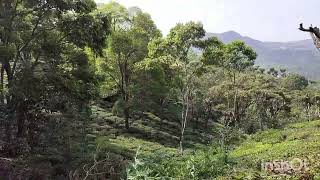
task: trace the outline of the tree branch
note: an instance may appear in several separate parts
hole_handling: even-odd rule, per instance
[[[314,34],[319,40],[320,38],[320,33],[319,28],[310,26],[309,29],[305,29],[303,26],[303,23],[301,23],[299,29],[300,30],[305,32],[309,32]]]

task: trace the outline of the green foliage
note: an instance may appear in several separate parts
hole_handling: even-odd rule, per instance
[[[109,16],[101,14],[85,14],[78,17],[74,17],[73,15],[68,14],[63,17],[60,27],[65,34],[68,34],[67,38],[72,42],[78,46],[83,48],[88,47],[92,48],[96,53],[102,54],[102,50],[105,46],[106,38],[105,34],[110,32],[110,27]]]
[[[1,61],[5,60],[9,60],[13,58],[16,52],[14,45],[10,45],[12,46],[0,46]]]
[[[257,56],[257,54],[253,51],[254,50],[243,42],[239,41],[230,42],[232,43],[226,45],[222,45],[221,42],[218,41],[214,38],[211,39],[207,40],[208,48],[206,48],[203,54],[203,61],[208,64],[215,65],[225,68],[230,71],[234,70],[240,72],[245,70],[254,65],[254,62]]]
[[[256,59],[257,55],[253,50],[252,48],[247,45],[243,42],[239,41],[235,41],[231,43],[227,45],[226,45],[225,49],[226,57],[225,56],[226,60],[223,64],[222,66],[228,69],[234,69],[232,70],[242,71],[254,65],[254,60]]]
[[[300,75],[294,74],[289,74],[284,78],[282,82],[282,86],[287,89],[292,91],[297,90],[301,90],[305,89],[308,85],[308,80],[304,77]]]
[[[219,177],[228,171],[228,165],[224,163],[224,158],[222,153],[217,149],[210,149],[208,150],[191,152],[183,156],[174,156],[166,154],[157,154],[153,157],[146,159],[136,159],[129,167],[128,172],[128,177],[131,177],[133,179],[139,179],[140,176],[143,175],[145,179],[207,179]]]
[[[133,162],[129,164],[128,168],[127,169],[127,177],[125,177],[129,180],[149,179],[157,179],[157,177],[151,178],[151,175],[152,171],[146,167],[144,163],[140,161],[137,157],[139,152],[139,149],[138,149],[135,157]]]
[[[105,80],[113,80],[114,85],[110,87],[109,91],[118,91],[123,101],[122,105],[123,113],[125,120],[126,128],[129,129],[129,118],[133,104],[137,100],[133,98],[140,92],[139,84],[142,74],[135,71],[136,66],[146,58],[148,53],[148,44],[152,39],[161,36],[160,32],[157,28],[149,15],[139,10],[133,11],[129,13],[129,10],[117,3],[111,1],[111,3],[102,7],[99,11],[101,12],[110,14],[112,26],[112,32],[110,37],[108,40],[108,45],[105,49],[104,59],[105,57],[105,63],[101,64],[106,71]],[[134,85],[138,83],[138,86]]]
[[[76,167],[85,159],[90,150],[90,141],[92,137],[86,135],[91,133],[88,128],[91,113],[88,109],[89,102],[96,94],[95,86],[96,80],[95,72],[90,68],[89,58],[83,48],[89,48],[96,53],[100,52],[109,33],[110,24],[107,16],[102,16],[92,13],[96,7],[95,2],[90,0],[72,1],[61,0],[57,1],[39,1],[27,0],[25,1],[8,1],[1,3],[0,12],[7,12],[6,16],[1,17],[1,27],[0,44],[1,54],[5,55],[1,59],[0,90],[0,106],[3,107],[5,116],[1,124],[1,140],[3,144],[3,154],[21,161],[27,167],[37,169],[42,167],[33,164],[49,164],[44,171],[48,171],[47,176],[51,178],[57,175],[67,176],[67,169]]]

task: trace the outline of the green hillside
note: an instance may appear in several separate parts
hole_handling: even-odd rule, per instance
[[[299,159],[305,161],[308,170],[291,174],[292,175],[287,174],[287,178],[299,177],[303,175],[314,175],[316,180],[320,178],[320,166],[319,162],[320,158],[320,122],[318,119],[317,121],[305,122],[304,123],[292,124],[281,130],[277,130],[271,129],[254,135],[247,140],[237,148],[231,152],[231,156],[235,158],[238,164],[234,174],[242,174],[242,177],[255,175],[259,174],[263,177],[269,177],[273,176],[286,178],[282,175],[275,173],[267,173],[263,171],[259,171],[256,167],[263,162],[282,161],[291,161],[298,158]]]
[[[121,132],[124,120],[115,116],[98,106],[93,106],[93,113],[96,119],[98,119],[97,124],[91,124],[96,130],[96,142],[101,152],[106,152],[129,159],[129,163],[135,164],[135,159],[142,163],[137,165],[136,170],[142,175],[151,179],[155,178],[192,179],[202,179],[205,177],[211,179],[270,179],[274,178],[283,179],[316,179],[320,178],[320,120],[291,124],[281,129],[271,129],[249,136],[243,136],[239,145],[233,147],[227,154],[226,161],[223,153],[219,145],[209,141],[207,136],[200,137],[200,133],[188,129],[187,141],[188,147],[183,156],[180,156],[177,149],[178,143],[178,139],[177,134],[178,124],[166,122],[162,122],[165,128],[160,128],[161,123],[161,119],[150,113],[147,113],[144,120],[135,120],[129,132]],[[280,161],[296,162],[299,159],[305,163],[305,168],[299,171],[278,172],[275,167],[266,172],[263,165],[269,162]]]
[[[90,125],[94,130],[92,136],[96,138],[97,146],[105,149],[110,152],[122,155],[127,158],[132,159],[135,155],[137,150],[140,148],[140,152],[143,156],[147,156],[157,153],[161,153],[178,154],[177,145],[179,142],[179,124],[169,121],[163,120],[151,113],[145,113],[141,119],[134,119],[129,131],[123,129],[124,123],[124,119],[113,115],[108,109],[104,109],[98,106],[93,106],[92,110],[93,112],[93,119],[97,122]],[[192,129],[186,129],[186,139],[185,146],[189,149],[193,149],[202,148],[209,141],[209,137],[206,136],[198,131],[192,131]]]

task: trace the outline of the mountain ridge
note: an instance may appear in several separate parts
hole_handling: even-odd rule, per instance
[[[297,73],[307,77],[311,80],[320,80],[320,71],[318,71],[320,68],[320,52],[315,48],[312,40],[310,39],[294,41],[284,42],[273,42],[263,41],[257,40],[247,36],[243,36],[235,31],[229,31],[221,33],[207,33],[207,37],[216,37],[225,43],[229,43],[235,40],[239,40],[243,41],[254,49],[258,53],[258,57],[256,61],[256,65],[260,66],[267,69],[273,67],[278,68],[276,69],[284,68],[293,73]]]

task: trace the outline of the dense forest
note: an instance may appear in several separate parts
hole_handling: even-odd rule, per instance
[[[320,90],[317,82],[312,82],[300,75],[288,72],[284,69],[264,69],[255,65],[255,59],[260,55],[242,41],[236,41],[226,44],[214,37],[208,38],[201,22],[177,23],[165,37],[156,26],[150,15],[137,7],[127,8],[115,2],[97,6],[93,0],[0,0],[0,7],[0,159],[0,180],[31,179],[37,180],[48,179],[93,180],[116,179],[266,179],[279,175],[280,178],[307,179],[320,178],[320,163],[313,163],[298,171],[290,169],[283,172],[261,168],[260,163],[278,160],[290,161],[295,158],[319,160],[320,136],[319,132],[320,124]]]

